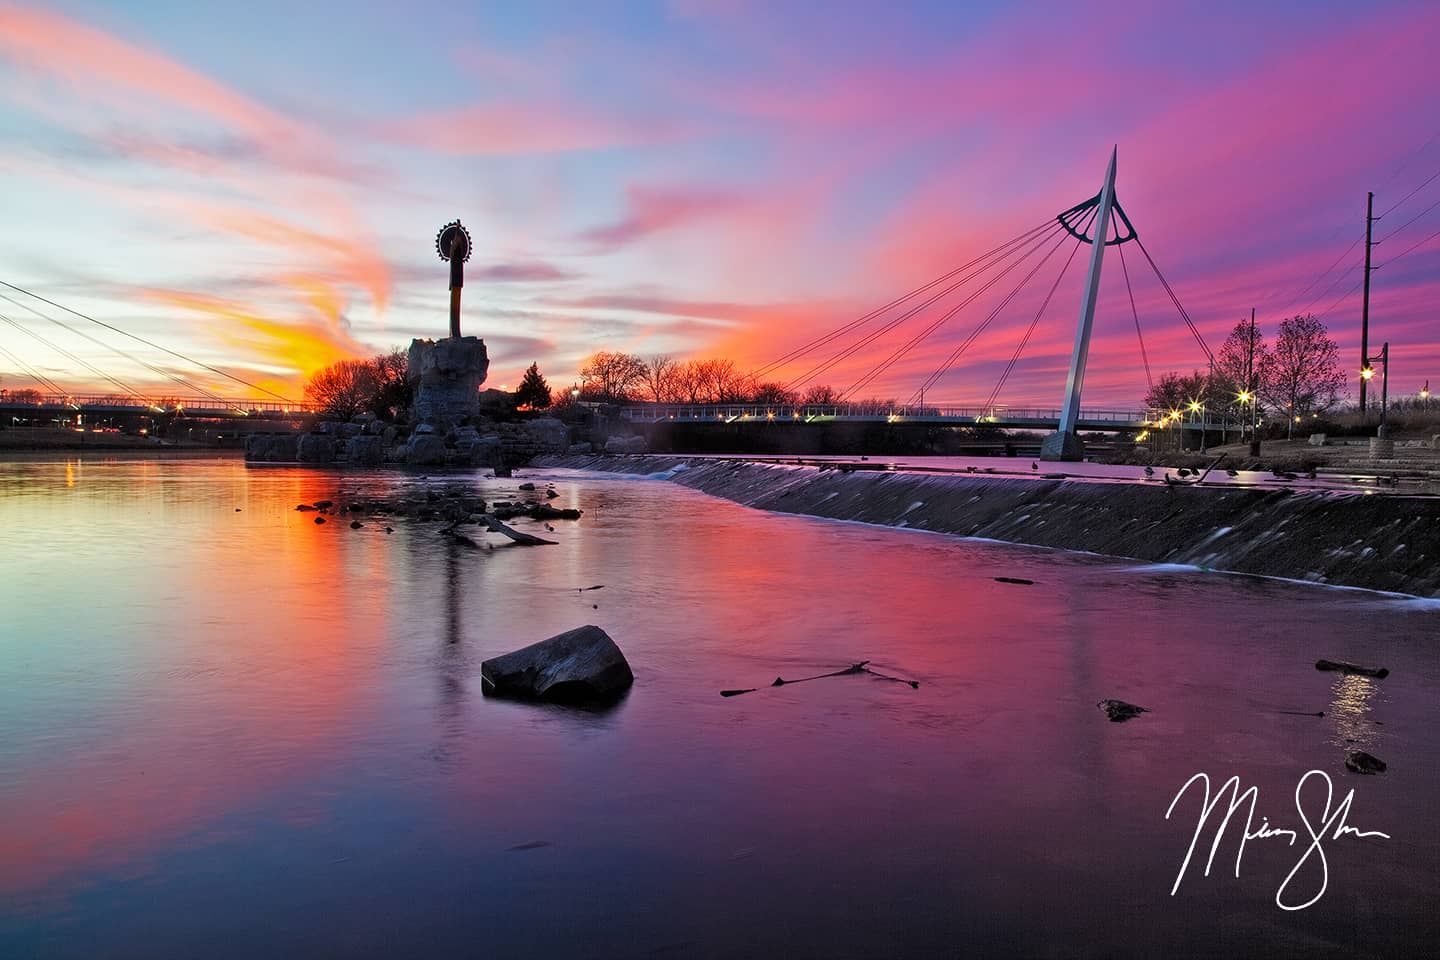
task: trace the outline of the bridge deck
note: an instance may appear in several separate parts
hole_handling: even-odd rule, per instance
[[[951,426],[981,426],[1018,429],[1057,429],[1060,409],[987,409],[966,407],[876,407],[853,405],[666,404],[644,404],[623,407],[620,414],[623,418],[637,423],[676,422],[709,423],[760,422],[793,423],[844,422],[924,423]],[[1097,431],[1142,430],[1160,425],[1162,416],[1159,412],[1140,410],[1081,410],[1077,429]],[[1169,425],[1185,429],[1211,429],[1234,428],[1237,423],[1197,419],[1191,421],[1171,420]]]

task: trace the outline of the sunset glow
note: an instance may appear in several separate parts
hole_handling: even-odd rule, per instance
[[[1391,392],[1412,395],[1440,371],[1440,178],[1440,76],[1440,6],[1418,2],[1214,4],[1186,11],[1133,1],[1087,11],[1074,4],[765,4],[733,0],[431,8],[422,14],[390,5],[284,5],[264,1],[200,18],[133,3],[0,4],[0,173],[7,228],[0,236],[0,278],[291,397],[319,366],[446,332],[446,272],[431,248],[435,228],[459,216],[476,239],[465,295],[464,331],[487,340],[491,384],[516,383],[531,361],[562,386],[592,350],[724,356],[755,368],[1096,194],[1112,144],[1119,148],[1118,197],[1213,350],[1253,306],[1267,335],[1286,313],[1321,313],[1358,384],[1360,247],[1368,189],[1379,213],[1369,341],[1392,343]],[[1085,391],[1090,404],[1136,403],[1146,389],[1120,263],[1107,259]],[[1059,405],[1083,271],[1072,267],[1000,397],[1007,404]],[[937,401],[982,402],[1039,307],[1043,276],[1004,312],[930,394]],[[1159,371],[1203,367],[1203,358],[1153,275],[1126,254],[1151,365]],[[865,393],[904,399],[966,336],[994,302],[982,300],[886,372]],[[0,311],[127,382],[164,389],[154,373],[1,300]],[[0,327],[0,345],[75,393],[109,387],[8,324]],[[827,374],[845,388],[906,338],[901,332]],[[0,387],[36,386],[0,354]],[[183,375],[230,395],[215,375],[189,368]]]

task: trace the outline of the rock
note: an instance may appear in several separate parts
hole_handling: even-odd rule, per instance
[[[245,457],[246,461],[261,462],[294,462],[297,458],[297,437],[292,434],[253,434],[247,438]]]
[[[1310,446],[1325,447],[1327,440],[1327,435],[1323,433],[1311,433],[1308,438],[1308,443]]]
[[[483,661],[481,667],[483,691],[491,695],[565,702],[578,702],[611,699],[621,694],[633,684],[633,673],[622,652],[610,637],[598,626],[588,625],[555,636],[505,655]]]
[[[553,499],[559,496],[558,492],[553,489],[548,489],[545,491],[547,499]]]
[[[1345,765],[1350,771],[1361,774],[1368,775],[1384,772],[1387,768],[1387,763],[1365,752],[1356,750],[1347,754],[1345,758]]]
[[[422,422],[416,426],[413,432],[416,434],[433,434],[437,432],[434,424],[427,422]]]
[[[456,419],[475,416],[479,409],[479,388],[488,373],[489,359],[483,340],[470,336],[435,340],[412,340],[407,357],[407,378],[417,385],[414,406],[416,416],[422,419]]]
[[[321,510],[325,510],[334,505],[333,501],[327,499],[314,502],[313,506],[317,509]]]
[[[1321,659],[1314,664],[1316,669],[1322,671],[1334,671],[1377,678],[1386,678],[1389,674],[1388,668],[1381,668],[1361,666],[1342,661],[1332,661]]]
[[[323,524],[327,522],[324,516],[318,516],[314,518],[314,524]]]
[[[406,447],[405,459],[408,464],[415,465],[437,465],[446,463],[446,449],[443,439],[434,433],[418,433],[410,439]]]
[[[539,453],[563,453],[569,449],[569,432],[565,424],[554,418],[546,417],[527,421],[521,425],[520,439],[538,448]]]
[[[494,477],[501,478],[507,478],[512,476],[512,469],[509,465],[496,465],[493,470]]]
[[[380,437],[373,435],[355,436],[347,441],[347,459],[352,465],[365,466],[378,466],[382,464],[384,459],[384,448]]]
[[[297,458],[300,462],[321,463],[327,463],[334,461],[335,447],[334,441],[329,437],[317,434],[304,434],[299,436],[297,447]]]
[[[580,442],[568,446],[566,450],[566,454],[578,455],[591,453],[593,448],[591,443],[587,442]]]
[[[641,435],[631,437],[611,437],[605,442],[604,452],[608,454],[635,454],[647,452],[648,447],[645,438]]]
[[[519,485],[517,489],[524,491],[533,491],[537,488],[533,482],[526,482]]]
[[[1105,712],[1111,722],[1123,722],[1133,718],[1144,712],[1149,712],[1148,709],[1117,699],[1105,699],[1098,702],[1097,706]]]
[[[1034,581],[1029,579],[1013,577],[998,576],[993,578],[997,582],[1026,585],[1033,585]]]
[[[353,529],[359,529],[363,527],[363,523],[357,520],[351,521],[350,527]]]
[[[317,508],[309,504],[301,504],[296,506],[295,510],[302,512],[314,512]]]

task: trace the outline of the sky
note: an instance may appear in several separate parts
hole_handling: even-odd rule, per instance
[[[475,239],[464,292],[463,332],[485,338],[491,360],[488,386],[514,386],[533,360],[557,387],[571,384],[584,355],[600,349],[682,357],[725,356],[753,370],[1096,195],[1112,149],[1118,150],[1117,197],[1212,351],[1252,306],[1266,334],[1288,313],[1317,312],[1338,341],[1346,370],[1358,371],[1361,260],[1367,190],[1376,193],[1370,344],[1391,343],[1391,392],[1407,394],[1440,377],[1440,176],[1440,24],[1435,2],[1000,3],[689,0],[435,4],[250,2],[225,6],[166,1],[0,5],[0,279],[278,393],[299,398],[305,376],[330,363],[447,333],[448,271],[434,254],[435,231],[459,217]],[[204,370],[0,286],[0,387],[35,387],[22,361],[70,391],[190,393],[161,375],[169,372],[232,397],[249,392]],[[1134,243],[1106,251],[1084,405],[1134,406],[1146,391],[1134,324],[1138,314],[1153,374],[1204,367],[1204,356]],[[990,397],[1069,251],[1063,246],[929,389],[927,401],[977,404]],[[1089,247],[1069,266],[997,398],[1010,406],[1060,405]],[[897,359],[856,396],[905,399],[971,335],[1033,260]],[[940,315],[950,299],[818,377],[844,390]],[[828,355],[817,352],[772,374],[785,383]]]

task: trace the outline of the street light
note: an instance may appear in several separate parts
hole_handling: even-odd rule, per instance
[[[1382,389],[1382,398],[1381,417],[1377,435],[1380,439],[1388,436],[1387,416],[1388,402],[1388,341],[1383,344],[1381,353],[1375,357],[1367,357],[1365,361],[1366,365],[1361,372],[1362,378],[1367,381],[1373,378],[1375,372],[1371,364],[1377,362],[1381,363]]]
[[[1428,386],[1428,378],[1424,384],[1420,392],[1423,408],[1428,413],[1428,398],[1430,394]]]

